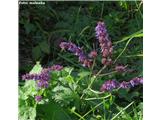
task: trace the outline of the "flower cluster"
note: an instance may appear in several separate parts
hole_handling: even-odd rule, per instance
[[[120,66],[116,66],[115,69],[115,71],[120,72],[125,72],[126,70],[126,66],[118,65]]]
[[[104,83],[101,87],[100,90],[103,91],[110,91],[117,88],[123,88],[124,89],[133,87],[138,85],[143,84],[143,78],[141,77],[137,77],[132,79],[128,82],[124,81],[120,83],[114,80],[109,80]]]
[[[36,80],[37,82],[37,86],[40,88],[47,88],[49,83],[48,83],[50,78],[50,74],[49,73],[54,70],[57,71],[61,71],[59,70],[63,69],[63,66],[59,65],[53,65],[53,66],[46,68],[43,69],[40,74],[26,74],[22,76],[22,79],[25,80]]]
[[[114,80],[109,80],[107,81],[101,86],[100,91],[111,91],[113,89],[118,88],[116,87],[120,84],[116,81]]]
[[[97,24],[96,29],[95,27],[96,35],[96,36],[100,44],[102,56],[102,64],[107,65],[111,64],[112,62],[111,57],[113,49],[112,44],[113,43],[109,40],[109,36],[107,32],[106,27],[104,22],[99,21]]]
[[[79,61],[83,64],[84,67],[91,67],[92,63],[92,60],[88,58],[87,57],[84,53],[82,49],[81,48],[76,46],[74,43],[70,42],[61,42],[60,45],[61,49],[64,49],[69,51],[73,53],[75,53],[73,54],[79,57]]]
[[[96,58],[97,56],[97,51],[94,50],[90,52],[88,56],[91,58]]]
[[[38,102],[40,102],[42,100],[42,96],[35,96],[35,100]]]

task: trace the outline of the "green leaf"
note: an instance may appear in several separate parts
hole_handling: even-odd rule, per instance
[[[35,26],[34,25],[30,23],[26,23],[25,25],[24,23],[24,27],[27,34],[28,34],[33,31],[35,31]]]
[[[47,120],[72,120],[66,111],[56,103],[54,103],[53,101],[47,104],[41,105],[39,105],[37,107],[37,119],[39,118]],[[42,113],[44,114],[39,114]]]
[[[72,76],[70,75],[69,75],[65,77],[65,81],[66,79],[68,83],[74,83],[74,80]]]
[[[57,81],[60,75],[60,71],[52,71],[51,74],[51,79],[55,81]]]
[[[78,76],[80,76],[82,78],[90,75],[90,72],[88,71],[83,71],[79,73]]]
[[[39,44],[40,48],[44,53],[49,54],[50,52],[50,48],[47,42],[45,41],[44,41]]]
[[[30,72],[30,74],[39,74],[42,70],[43,69],[42,66],[41,66],[39,61],[37,62],[36,63],[36,64]]]
[[[20,107],[18,115],[19,120],[35,120],[36,116],[36,108],[34,107],[29,107],[24,105]]]
[[[41,56],[42,55],[41,50],[39,45],[35,47],[32,49],[32,56],[34,60],[38,60]]]
[[[71,73],[73,69],[74,68],[69,67],[65,67],[64,70],[65,71],[69,74],[71,74]]]
[[[23,89],[25,97],[29,98],[27,97],[29,96],[33,96],[33,98],[35,94],[36,96],[37,92],[37,88],[36,90],[37,85],[35,81],[33,80],[30,80],[26,81],[24,86]]]

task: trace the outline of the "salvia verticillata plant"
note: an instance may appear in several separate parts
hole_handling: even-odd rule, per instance
[[[102,76],[104,77],[110,74],[115,73],[122,74],[120,73],[128,72],[127,67],[127,65],[115,65],[112,59],[113,48],[111,40],[109,37],[105,24],[103,21],[99,21],[95,29],[96,39],[98,40],[100,48],[100,51],[96,50],[93,50],[89,53],[85,53],[80,46],[78,46],[72,42],[68,42],[64,41],[60,43],[60,49],[68,51],[73,54],[78,58],[80,64],[86,68],[88,68],[89,73],[74,74],[74,76],[72,76],[72,68],[64,67],[60,65],[54,65],[50,67],[46,68],[39,67],[41,68],[36,72],[31,72],[24,75],[22,77],[23,80],[26,80],[26,86],[20,91],[25,94],[27,94],[23,96],[21,93],[21,101],[26,100],[26,104],[27,108],[28,106],[32,108],[32,110],[36,111],[36,106],[39,104],[43,104],[50,101],[55,100],[53,101],[59,103],[63,106],[71,105],[75,105],[82,100],[88,100],[101,99],[101,97],[97,99],[97,96],[101,95],[102,94],[110,94],[114,90],[118,91],[120,89],[124,89],[132,88],[141,84],[143,84],[143,78],[141,77],[135,77],[132,79],[128,81],[124,81],[120,82],[119,81],[115,79],[111,79],[107,80],[103,83],[99,89],[99,91],[95,90],[93,90],[93,83],[96,81],[101,80]],[[101,61],[102,68],[100,69],[95,73],[94,69],[98,69],[94,66],[98,64],[96,60],[97,57],[100,57]],[[30,99],[34,101],[30,102],[35,104],[34,107],[27,103]],[[102,73],[105,68],[109,69],[110,67],[109,73]],[[28,89],[28,85],[30,81],[33,82],[31,88]],[[71,111],[77,115],[78,114],[73,110]],[[92,98],[93,96],[96,97],[96,98]],[[35,115],[33,117],[35,120]],[[26,91],[26,87],[27,89],[28,91]],[[24,114],[23,112],[20,114]],[[91,96],[91,98],[88,97]]]
[[[110,39],[104,22],[103,21],[99,21],[95,29],[96,33],[96,38],[98,39],[101,50],[102,58],[101,62],[104,66],[104,68],[112,63],[111,54],[112,56],[113,48],[112,43]],[[123,81],[122,83],[119,83],[115,80],[109,80],[104,83],[100,89],[102,91],[111,91],[112,89],[119,88],[127,88],[134,87],[136,85],[142,84],[143,78],[139,78],[138,77],[134,78],[128,82]],[[89,60],[84,54],[84,53],[81,48],[76,46],[74,43],[68,42],[61,42],[60,47],[62,48],[60,49],[65,49],[73,53],[77,56],[79,57],[79,61],[85,66],[91,67],[93,59]],[[126,68],[128,66],[118,65],[116,66],[115,67],[115,71],[121,73],[127,71]],[[94,50],[90,52],[88,56],[90,56],[90,58],[94,58],[97,57],[97,51]],[[98,72],[99,75],[102,69]]]
[[[111,57],[113,50],[113,48],[112,43],[110,39],[104,22],[100,21],[99,21],[95,29],[96,33],[96,38],[98,39],[101,50],[102,60],[101,59],[103,66],[104,64],[104,68],[99,71],[95,76],[97,77],[103,69],[112,63]],[[71,42],[62,42],[61,41],[60,46],[62,50],[67,50],[77,56],[79,61],[84,67],[88,67],[90,68],[93,64],[93,59],[97,57],[97,55],[98,55],[96,50],[91,51],[88,55],[85,54],[81,47],[79,47],[75,44]],[[53,66],[48,68],[44,68],[41,72],[40,74],[26,74],[22,76],[22,79],[25,80],[36,80],[37,82],[37,86],[40,88],[47,88],[49,84],[50,74],[51,71],[59,70],[63,69],[63,67],[59,65],[55,65]],[[137,85],[142,84],[143,78],[139,78],[138,77],[134,78],[128,82],[124,81],[120,83],[118,81],[114,80],[108,80],[104,83],[100,89],[102,91],[111,91],[112,89],[121,88],[128,88],[133,87]],[[118,65],[116,66],[115,67],[115,72],[125,72],[126,70],[126,66]],[[35,100],[40,101],[41,99],[41,97],[40,96],[36,96]]]
[[[120,82],[115,79],[110,79],[105,81],[98,90],[93,90],[93,86],[94,81],[101,81],[101,76],[105,77],[110,74],[115,73],[122,74],[120,73],[128,72],[127,65],[118,65],[112,64],[112,57],[113,49],[112,42],[110,38],[104,22],[100,20],[95,28],[95,36],[99,44],[101,51],[93,50],[89,53],[85,53],[80,46],[78,46],[72,42],[68,42],[64,41],[60,43],[60,49],[68,51],[76,56],[80,64],[86,68],[88,68],[88,71],[82,72],[72,74],[73,68],[65,67],[58,65],[54,65],[50,67],[46,68],[42,68],[37,72],[31,72],[26,74],[22,76],[22,79],[26,81],[26,82],[33,81],[31,88],[28,88],[28,85],[24,86],[21,91],[21,92],[25,94],[21,99],[27,101],[34,100],[30,102],[35,104],[33,108],[36,110],[36,105],[48,103],[48,102],[53,100],[54,102],[59,103],[64,107],[68,105],[74,105],[78,108],[81,107],[76,104],[79,102],[83,102],[82,99],[85,101],[90,100],[95,100],[93,99],[100,100],[108,97],[101,97],[97,99],[97,96],[104,94],[110,94],[114,90],[124,89],[132,88],[141,84],[143,84],[143,77],[135,77],[128,81],[124,81]],[[101,61],[102,68],[95,73],[94,69],[95,62],[97,57],[100,57]],[[107,68],[107,66],[110,72],[106,74],[102,74],[103,70]],[[70,111],[78,116],[80,116],[73,110]],[[25,87],[31,90],[26,91]],[[26,106],[31,105],[27,103]],[[86,104],[85,102],[82,104]],[[34,117],[35,119],[35,114]]]

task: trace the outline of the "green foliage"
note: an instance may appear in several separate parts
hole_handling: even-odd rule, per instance
[[[27,119],[31,120],[35,120],[36,114],[36,104],[34,98],[34,96],[38,94],[37,89],[36,82],[33,80],[27,80],[29,81],[25,81],[25,85],[21,87],[19,87],[19,119],[22,120],[27,120]],[[37,62],[37,63],[30,72],[30,73],[34,74],[32,73],[40,73],[42,69],[42,68],[39,62]]]
[[[66,111],[67,110],[65,110],[59,105],[53,101],[50,102],[46,104],[42,104],[37,106],[37,115],[38,113],[37,118],[37,119],[44,120],[72,120]]]

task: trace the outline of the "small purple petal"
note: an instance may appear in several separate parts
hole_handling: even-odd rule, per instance
[[[40,102],[42,100],[42,96],[35,96],[35,100],[38,102]]]

